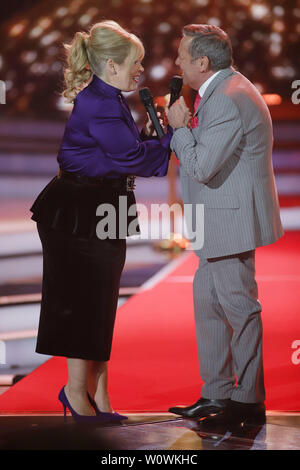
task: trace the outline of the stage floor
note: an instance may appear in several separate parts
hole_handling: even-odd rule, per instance
[[[197,421],[181,419],[169,413],[133,414],[126,414],[130,418],[124,424],[112,425],[108,424],[93,428],[80,425],[74,423],[70,415],[64,423],[63,415],[13,415],[0,417],[0,450],[71,450],[126,451],[130,450],[147,451],[230,450],[300,450],[300,413],[289,413],[267,412],[267,421],[265,425],[257,426],[250,425],[212,430],[203,432]]]

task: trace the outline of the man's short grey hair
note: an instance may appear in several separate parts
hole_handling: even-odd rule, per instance
[[[188,24],[183,29],[183,36],[193,37],[190,44],[189,52],[193,61],[203,56],[207,56],[209,60],[211,70],[215,72],[222,69],[230,67],[233,63],[232,54],[232,45],[229,36],[220,28],[214,25]]]

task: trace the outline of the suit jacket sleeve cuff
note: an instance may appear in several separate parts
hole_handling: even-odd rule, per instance
[[[175,130],[171,141],[171,148],[175,153],[180,162],[181,160],[181,156],[184,155],[184,150],[187,144],[188,145],[195,145],[195,140],[192,134],[192,133],[188,127],[183,127]]]

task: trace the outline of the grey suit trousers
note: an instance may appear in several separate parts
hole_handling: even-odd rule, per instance
[[[202,397],[212,399],[221,399],[230,398],[236,401],[247,403],[264,402],[265,396],[262,351],[262,331],[261,306],[258,300],[258,291],[255,276],[255,249],[240,254],[208,259],[201,258],[195,275],[193,287],[197,342],[201,377],[204,382],[201,392]]]

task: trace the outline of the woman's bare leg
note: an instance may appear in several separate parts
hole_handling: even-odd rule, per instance
[[[112,409],[108,393],[108,362],[89,361],[88,388],[89,392],[91,396],[95,401],[100,411],[105,412],[112,412]]]
[[[87,395],[88,388],[88,384],[89,360],[67,358],[68,372],[68,381],[65,387],[65,392],[68,399],[72,407],[77,413],[81,415],[90,416],[95,415],[95,412],[90,405]]]

